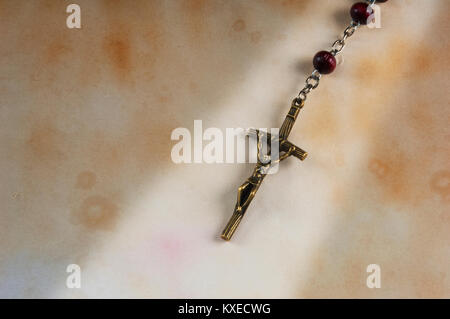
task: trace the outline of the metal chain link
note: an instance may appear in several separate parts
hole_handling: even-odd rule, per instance
[[[353,35],[358,28],[359,28],[360,24],[353,21],[352,21],[348,27],[344,30],[342,37],[337,40],[333,43],[332,48],[330,52],[332,54],[335,56],[341,53],[344,48],[345,48],[346,44],[346,40]]]
[[[346,45],[346,40],[353,35],[360,25],[358,22],[351,21],[350,25],[345,29],[342,36],[333,43],[330,53],[334,56],[338,55],[342,52]],[[305,85],[298,94],[295,100],[299,102],[307,100],[307,96],[310,92],[318,87],[320,80],[322,75],[320,74],[318,70],[314,70],[310,76],[306,80]],[[371,4],[376,2],[374,0],[370,0]]]
[[[296,98],[298,100],[305,101],[307,97],[307,96],[310,92],[318,87],[320,80],[322,75],[317,71],[319,70],[314,70],[310,76],[306,79],[304,88],[300,91]]]

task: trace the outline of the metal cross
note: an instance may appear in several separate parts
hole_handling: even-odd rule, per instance
[[[222,239],[229,241],[232,237],[260,186],[272,165],[282,161],[290,156],[293,156],[303,161],[307,157],[307,152],[296,146],[287,140],[290,133],[301,109],[304,105],[304,100],[295,98],[292,103],[291,107],[280,129],[278,136],[272,136],[271,134],[252,129],[248,132],[252,135],[256,135],[258,142],[258,160],[252,175],[238,188],[237,202],[233,214],[221,235]],[[261,161],[261,151],[260,142],[263,137],[267,140],[278,140],[279,150],[279,156],[277,160],[266,162]]]

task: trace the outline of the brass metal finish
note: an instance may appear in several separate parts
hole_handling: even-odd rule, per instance
[[[237,202],[232,216],[221,235],[222,239],[229,241],[232,237],[246,212],[250,204],[254,198],[271,165],[275,164],[282,161],[290,156],[293,156],[303,161],[307,156],[307,152],[296,146],[287,140],[300,111],[304,104],[303,100],[294,99],[294,100],[280,130],[279,136],[273,136],[269,133],[264,132],[254,129],[249,130],[249,135],[255,135],[258,140],[258,160],[252,175],[238,188]],[[265,163],[261,162],[260,157],[260,141],[264,138],[267,140],[277,139],[279,143],[279,159]]]
[[[296,120],[301,109],[304,105],[304,101],[301,101],[299,105],[297,101],[298,100],[294,100],[288,113],[280,129],[280,136],[283,138],[287,139],[291,131]]]

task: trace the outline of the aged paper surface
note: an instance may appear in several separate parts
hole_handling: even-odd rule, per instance
[[[268,176],[231,243],[220,241],[219,236],[235,205],[237,187],[251,172],[252,164],[174,164],[171,159],[171,132],[178,127],[193,129],[194,120],[203,120],[203,128],[279,127],[293,99],[312,70],[311,59],[318,50],[328,49],[349,23],[348,10],[353,1],[226,0],[140,1],[104,1],[80,0],[82,29],[67,29],[66,1],[44,1],[0,0],[0,91],[1,137],[0,297],[43,297],[254,298],[365,297],[448,298],[450,260],[449,73],[449,1],[389,1],[382,5],[382,28],[376,29],[361,28],[349,41],[343,53],[344,59],[333,74],[323,77],[318,89],[311,93],[289,138],[310,153],[306,161],[286,160],[276,175]],[[74,263],[81,267],[81,289],[66,288],[67,266]],[[367,288],[367,265],[378,264],[381,270],[381,289]]]

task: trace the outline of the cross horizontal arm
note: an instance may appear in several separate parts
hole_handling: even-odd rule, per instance
[[[252,128],[248,130],[248,134],[252,136],[256,136],[258,139],[262,135],[263,138],[266,138],[271,140],[273,138],[278,138],[279,140],[280,147],[279,151],[282,152],[288,152],[293,156],[301,160],[305,160],[308,154],[304,150],[285,139],[281,139],[280,137],[274,137],[269,133]]]

